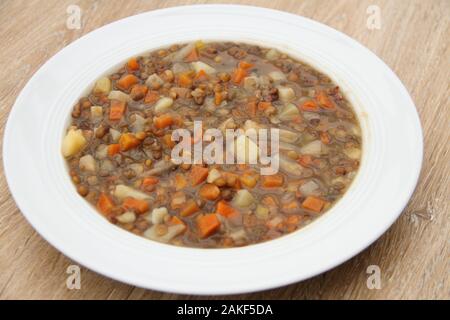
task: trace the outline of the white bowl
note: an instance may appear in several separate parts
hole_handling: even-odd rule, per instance
[[[333,29],[308,19],[274,10],[245,6],[223,5],[200,5],[179,7],[149,12],[118,21],[91,32],[66,47],[53,57],[34,74],[17,99],[9,117],[4,136],[4,166],[9,187],[20,209],[36,230],[57,249],[80,264],[109,277],[141,287],[187,294],[226,294],[248,292],[276,287],[303,280],[333,268],[366,248],[391,226],[406,205],[416,185],[422,162],[422,137],[420,123],[412,100],[395,74],[376,56],[357,42]],[[61,141],[75,101],[88,90],[95,80],[131,56],[164,46],[198,39],[244,41],[277,48],[311,64],[333,78],[354,104],[363,132],[363,159],[357,177],[343,198],[327,213],[310,225],[296,232],[272,241],[240,248],[222,249],[204,249],[182,248],[146,240],[110,224],[79,196],[71,182],[60,152]]]

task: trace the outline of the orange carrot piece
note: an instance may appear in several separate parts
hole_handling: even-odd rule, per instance
[[[147,104],[153,103],[159,100],[159,96],[160,97],[157,91],[148,91],[144,99],[144,103],[149,103]]]
[[[139,82],[139,80],[135,75],[131,74],[126,74],[128,75],[125,75],[117,81],[117,87],[118,87],[123,90],[129,90],[131,87]]]
[[[120,145],[118,144],[110,144],[112,145],[108,145],[107,150],[108,157],[109,156],[111,157],[119,153],[120,151]]]
[[[307,167],[311,165],[313,161],[313,157],[310,155],[300,155],[298,159],[299,164],[303,166],[303,167]]]
[[[221,172],[222,176],[225,180],[228,186],[235,189],[241,189],[241,182],[238,175],[234,173],[223,171],[225,172]]]
[[[205,168],[198,165],[193,165],[195,166],[192,166],[190,173],[191,182],[193,186],[195,186],[205,181],[208,175],[208,168]]]
[[[149,210],[149,205],[147,201],[133,198],[129,197],[124,200],[124,201],[122,205],[126,210],[132,210],[136,213],[140,214],[144,213]]]
[[[330,144],[331,140],[331,139],[330,135],[326,132],[321,132],[320,135],[321,142],[325,144]]]
[[[278,205],[277,202],[273,196],[269,195],[262,197],[262,203],[267,206],[270,207],[276,207]]]
[[[172,140],[171,135],[170,133],[166,134],[165,134],[162,139],[164,143],[167,147],[172,148],[176,145],[176,142]]]
[[[334,104],[327,94],[323,91],[318,91],[316,94],[316,99],[322,107],[329,109],[335,109],[335,105]]]
[[[181,219],[176,216],[172,216],[170,220],[169,221],[170,224],[175,225],[180,224],[185,225],[185,224]]]
[[[147,92],[148,92],[148,88],[146,85],[140,84],[135,84],[131,89],[130,95],[131,95],[134,100],[139,100],[146,96]]]
[[[163,114],[163,115],[156,117],[153,120],[154,124],[157,129],[162,129],[172,125],[174,121],[172,116],[168,114]]]
[[[187,201],[187,202],[180,212],[180,216],[183,217],[191,216],[193,214],[199,211],[200,209],[196,201],[192,199],[191,199]]]
[[[195,78],[197,80],[206,80],[208,79],[208,75],[207,74],[204,70],[200,70],[197,74]]]
[[[268,188],[279,187],[283,185],[284,180],[282,175],[280,174],[276,174],[272,175],[269,175],[261,176],[262,182],[262,186],[266,188]]]
[[[200,188],[199,193],[200,197],[206,200],[210,200],[212,201],[216,199],[220,194],[220,189],[214,184],[205,184]]]
[[[271,102],[262,101],[258,103],[258,110],[264,111],[265,110],[271,106],[272,106]]]
[[[155,185],[159,182],[159,179],[155,177],[150,176],[148,177],[147,177],[142,180],[141,187],[146,187],[150,186]]]
[[[300,105],[300,109],[304,111],[314,112],[319,110],[319,108],[317,104],[314,100],[307,100],[302,104]]]
[[[252,101],[247,102],[246,107],[247,114],[252,117],[255,117],[256,115],[257,108],[257,104],[255,100],[250,100]]]
[[[214,102],[216,106],[218,106],[222,103],[224,96],[222,92],[216,91],[215,93]]]
[[[286,222],[287,224],[292,225],[298,225],[298,223],[299,223],[301,219],[300,216],[296,215],[291,215],[287,218]]]
[[[113,201],[105,193],[101,193],[97,202],[97,207],[100,212],[105,215],[108,215],[111,211],[113,209],[114,205]]]
[[[130,133],[125,133],[121,135],[119,139],[119,143],[121,151],[127,151],[136,147],[141,143],[141,139],[140,141],[134,134]]]
[[[184,175],[182,174],[178,174],[176,175],[175,176],[175,189],[178,191],[184,189],[187,185],[187,181]]]
[[[224,200],[220,200],[217,204],[216,209],[216,213],[221,215],[227,218],[238,216],[240,214],[238,210],[234,208],[230,205]]]
[[[240,84],[242,81],[247,75],[247,70],[242,68],[237,68],[233,73],[231,79],[232,82],[236,84]]]
[[[115,121],[120,120],[123,116],[125,112],[126,108],[126,102],[124,102],[117,100],[111,100],[111,103],[109,117],[110,120]]]
[[[211,214],[207,214],[199,216],[197,219],[197,227],[199,234],[201,238],[205,238],[210,236],[216,232],[217,232],[220,227],[220,222],[216,215],[217,214],[212,213]]]
[[[183,87],[188,88],[192,86],[192,82],[193,82],[191,77],[191,73],[189,72],[183,72],[185,73],[181,73],[178,77],[178,84]]]
[[[132,57],[134,58],[130,58],[127,63],[127,66],[129,70],[134,71],[138,70],[140,67],[138,61],[136,57]]]
[[[313,196],[308,196],[302,203],[303,208],[315,212],[320,212],[323,208],[326,202],[323,200],[317,197]]]
[[[249,69],[253,67],[254,66],[253,64],[246,61],[241,61],[238,63],[238,67],[242,69]]]
[[[187,62],[191,62],[196,61],[200,58],[199,57],[198,53],[197,48],[195,48],[185,57],[185,61]]]

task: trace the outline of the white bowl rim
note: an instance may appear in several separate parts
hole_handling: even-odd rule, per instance
[[[91,269],[112,278],[141,287],[186,294],[227,294],[249,292],[277,287],[309,278],[339,265],[368,246],[387,230],[402,212],[414,190],[420,173],[423,153],[422,132],[418,116],[409,94],[394,73],[374,54],[351,38],[329,27],[303,17],[275,10],[249,6],[231,5],[195,5],[169,8],[144,13],[117,21],[102,27],[82,37],[61,50],[37,71],[24,88],[13,106],[5,129],[3,150],[5,174],[11,192],[19,208],[30,223],[47,241],[70,258]],[[393,92],[382,91],[387,97],[386,106],[391,107],[399,102],[398,110],[388,111],[381,122],[377,111],[361,109],[358,115],[367,121],[365,133],[373,135],[366,138],[370,148],[364,150],[364,163],[373,164],[373,181],[359,181],[381,195],[391,198],[394,191],[399,197],[388,204],[372,203],[375,207],[353,214],[351,224],[347,216],[338,217],[344,205],[339,202],[331,211],[303,231],[261,244],[241,248],[214,250],[179,248],[151,242],[112,228],[101,218],[90,214],[93,210],[79,200],[78,210],[89,211],[89,217],[67,217],[81,229],[59,231],[45,215],[54,215],[60,211],[60,207],[34,199],[38,195],[48,198],[61,191],[39,180],[47,189],[31,194],[25,178],[36,170],[17,168],[23,163],[31,167],[38,166],[46,174],[67,183],[68,177],[55,176],[46,160],[61,172],[60,162],[56,159],[44,159],[39,149],[42,138],[50,137],[54,143],[50,150],[59,151],[58,138],[53,129],[52,115],[46,116],[47,123],[34,124],[45,133],[32,138],[22,137],[23,126],[33,127],[32,120],[24,118],[23,111],[27,104],[25,98],[48,99],[53,97],[37,97],[33,90],[43,75],[57,75],[58,71],[51,69],[60,58],[74,52],[85,43],[90,43],[103,36],[118,32],[118,28],[142,23],[143,18],[158,20],[177,16],[190,17],[207,14],[219,23],[224,16],[233,15],[239,24],[243,24],[241,17],[243,10],[246,18],[263,23],[268,19],[272,19],[273,29],[280,28],[288,33],[292,27],[307,38],[309,32],[315,33],[318,39],[322,36],[337,39],[333,46],[337,57],[341,49],[339,43],[351,47],[350,51],[362,55],[355,57],[356,61],[367,63],[364,67],[379,87],[386,89],[380,81],[385,81],[394,88]],[[373,104],[379,97],[372,96],[374,92],[366,92],[371,85],[365,81],[359,88],[345,71],[337,68],[325,72],[335,78],[343,75],[342,83],[361,95],[349,99],[367,98]],[[387,185],[386,181],[377,187],[376,182],[385,178],[380,176],[380,166],[393,177],[407,181],[397,188]],[[37,155],[31,159],[22,159],[24,148],[13,142],[18,140],[31,149],[37,146],[27,146],[27,138],[38,145]],[[102,70],[112,61],[120,62],[136,48],[131,48],[108,58]],[[352,185],[344,199],[357,201],[363,192]],[[401,166],[387,163],[386,151],[394,152],[398,149],[395,157],[405,161]],[[320,56],[320,60],[311,63],[320,70],[320,63],[330,66],[334,57]],[[119,252],[95,251],[113,243],[117,244]],[[141,254],[144,247],[158,259],[156,263],[146,255],[142,257],[133,254]],[[216,273],[225,272],[231,266],[235,272],[231,277],[226,276],[216,277]],[[71,197],[60,202],[74,200],[74,189],[60,198]],[[274,39],[273,44],[290,53],[289,48]],[[402,120],[395,129],[390,123],[401,118],[396,113],[402,113]],[[299,243],[298,239],[304,245],[301,252],[291,253]],[[392,131],[398,135],[388,141],[383,135]],[[306,43],[300,52],[307,61],[308,49]],[[365,211],[375,212],[383,210],[376,220]],[[357,221],[363,216],[370,220],[371,226]],[[88,246],[93,239],[102,243],[97,248]],[[87,72],[78,81],[84,82],[86,88],[86,78],[92,79]],[[172,267],[175,262],[187,268],[182,270]],[[122,238],[123,243],[110,239],[111,235]],[[248,39],[239,40],[249,42],[255,40],[251,34]],[[69,241],[75,239],[82,242],[84,246]],[[132,264],[137,261],[143,262],[145,267]],[[64,106],[66,117],[71,106]],[[50,110],[60,99],[54,98]],[[83,219],[89,220],[91,224],[83,225]],[[186,260],[193,258],[199,260],[192,263]],[[100,235],[91,235],[94,230],[99,231]],[[298,268],[292,269],[291,263],[296,263]],[[358,70],[346,65],[356,74]],[[163,273],[172,271],[169,278]],[[73,86],[79,89],[80,85],[73,82]],[[318,249],[326,254],[320,257]],[[117,262],[114,266],[109,265],[111,261]],[[258,34],[259,41],[265,36]],[[201,24],[190,28],[201,28]],[[147,52],[155,47],[148,46]],[[42,102],[35,104],[42,108]],[[93,73],[98,74],[99,66]],[[61,88],[65,93],[69,88]],[[66,211],[76,211],[69,207]],[[149,262],[155,263],[149,267]]]

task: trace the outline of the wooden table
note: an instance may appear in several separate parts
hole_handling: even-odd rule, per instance
[[[425,144],[424,164],[419,184],[409,204],[395,224],[375,243],[362,253],[333,270],[303,282],[264,292],[224,297],[228,298],[321,299],[450,299],[449,262],[449,241],[450,227],[449,210],[450,172],[449,131],[450,107],[449,103],[450,55],[450,2],[446,0],[409,1],[365,0],[342,0],[338,1],[318,0],[297,1],[293,0],[241,0],[228,3],[249,4],[283,10],[311,18],[344,32],[371,49],[393,69],[408,89],[417,106],[424,130]],[[110,0],[97,1],[55,0],[38,1],[2,0],[0,4],[0,38],[2,46],[0,52],[0,119],[2,132],[10,109],[20,91],[35,71],[47,60],[62,48],[90,31],[115,20],[149,10],[192,3],[220,3],[224,1],[138,0],[134,1]],[[24,298],[29,299],[158,299],[197,298],[141,289],[111,280],[86,269],[81,268],[81,290],[69,290],[66,286],[66,268],[74,263],[52,247],[35,232],[20,213],[8,190],[4,176],[0,176],[0,299]],[[66,11],[69,5],[77,5],[81,10],[81,29],[69,29],[65,23],[69,15]],[[381,272],[381,289],[367,289],[368,265],[379,265]],[[367,20],[372,23],[376,13],[370,5],[378,5],[381,21],[380,29],[367,28]]]

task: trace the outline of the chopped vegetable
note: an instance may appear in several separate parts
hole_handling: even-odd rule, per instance
[[[156,225],[157,224],[161,224],[164,220],[165,217],[168,216],[168,211],[166,207],[159,207],[161,208],[156,208],[152,210],[150,217],[151,222]]]
[[[95,172],[96,170],[96,162],[93,156],[89,154],[80,158],[79,162],[79,166],[81,170],[89,172]]]
[[[247,207],[251,205],[255,202],[255,198],[253,196],[248,190],[244,189],[238,191],[233,199],[233,204],[238,207],[241,208]]]
[[[194,187],[195,186],[205,181],[208,175],[208,168],[205,168],[197,165],[193,165],[191,170],[190,173],[190,177],[191,183]]]
[[[129,197],[124,199],[122,206],[127,210],[132,210],[137,213],[140,214],[144,213],[149,210],[149,205],[147,201],[133,198]]]
[[[160,116],[154,118],[154,124],[156,128],[161,129],[171,126],[174,122],[174,120],[172,116],[168,114],[164,114]]]
[[[130,58],[127,63],[127,66],[129,70],[134,71],[139,70],[140,67],[138,62],[137,58],[133,57],[134,58]]]
[[[173,104],[173,99],[166,97],[161,97],[155,105],[154,110],[156,114],[160,114],[169,111]]]
[[[111,103],[109,117],[110,120],[114,121],[122,119],[126,109],[126,102],[121,101],[117,100],[111,100]]]
[[[125,185],[120,184],[115,187],[114,194],[115,197],[121,200],[123,200],[126,198],[134,198],[140,200],[149,200],[150,196],[145,193],[142,192]]]
[[[72,156],[76,154],[83,149],[87,142],[83,135],[82,131],[80,129],[76,130],[74,129],[70,129],[67,133],[63,140],[62,147],[62,153],[64,157],[67,157]]]
[[[108,215],[114,207],[114,203],[113,202],[105,193],[101,193],[98,199],[97,203],[97,207],[100,212],[105,215]]]
[[[196,201],[191,199],[192,200],[188,200],[188,202],[182,208],[180,212],[180,216],[183,217],[187,217],[192,215],[200,210],[200,209]]]
[[[308,196],[302,203],[303,208],[318,213],[321,211],[325,204],[325,201],[317,197],[313,196]]]
[[[129,90],[131,87],[139,82],[139,80],[136,76],[131,74],[126,74],[128,75],[124,75],[121,79],[118,80],[116,84],[117,86],[118,87],[123,90]]]
[[[220,222],[216,215],[217,214],[212,213],[211,214],[207,214],[201,215],[197,218],[197,227],[199,234],[200,238],[206,238],[217,232],[220,227]]]
[[[102,77],[96,81],[93,91],[96,94],[104,94],[106,95],[110,93],[111,89],[111,80],[107,77]]]
[[[229,204],[224,200],[220,200],[217,204],[216,209],[216,213],[221,215],[227,218],[234,217],[238,216],[240,214],[238,210],[235,209]]]
[[[141,142],[141,140],[137,138],[134,134],[130,133],[123,133],[119,139],[119,143],[121,151],[127,151],[132,149],[138,146]]]
[[[273,175],[266,175],[261,177],[261,183],[263,187],[267,188],[271,188],[280,187],[283,185],[284,181],[284,179],[282,175],[280,174],[275,174]]]
[[[216,185],[212,184],[205,184],[200,188],[199,193],[200,197],[206,200],[214,201],[220,194],[220,190]]]

